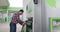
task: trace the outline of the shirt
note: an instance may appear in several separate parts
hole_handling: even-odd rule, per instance
[[[17,12],[13,14],[11,22],[17,24],[18,23],[22,25],[23,21],[20,20],[19,13]]]

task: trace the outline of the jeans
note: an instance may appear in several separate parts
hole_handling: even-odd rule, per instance
[[[10,32],[16,32],[16,24],[12,23],[10,23]]]

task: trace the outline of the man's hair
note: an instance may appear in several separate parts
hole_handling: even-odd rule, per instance
[[[22,10],[22,9],[18,11],[20,12],[25,12]]]

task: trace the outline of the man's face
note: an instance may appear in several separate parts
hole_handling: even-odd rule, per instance
[[[24,12],[19,12],[19,15],[22,15],[23,13]]]

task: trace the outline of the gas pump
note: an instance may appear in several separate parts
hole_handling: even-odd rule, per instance
[[[32,17],[28,18],[28,20],[26,22],[26,24],[23,29],[24,32],[32,32],[32,29],[33,17]]]
[[[50,18],[50,32],[60,32],[60,18],[58,18],[54,17],[56,18]]]

